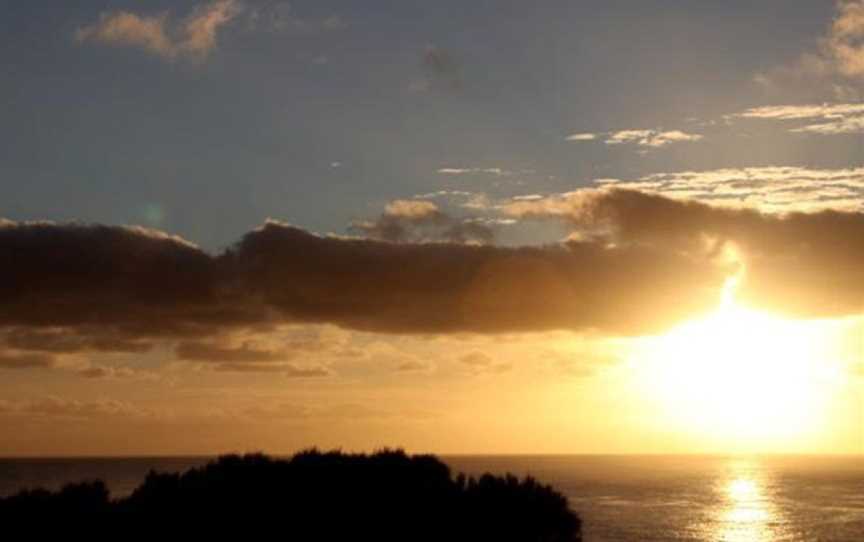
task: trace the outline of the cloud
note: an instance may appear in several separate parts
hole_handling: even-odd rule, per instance
[[[546,350],[538,353],[538,362],[545,364],[547,369],[556,377],[565,377],[579,379],[584,379],[596,376],[604,370],[621,362],[624,357],[620,352],[610,351],[601,343],[588,346],[584,344],[574,350]]]
[[[444,244],[400,244],[320,238],[296,229],[272,223],[246,237],[229,255],[239,268],[234,274],[249,277],[248,289],[252,298],[269,299],[268,305],[293,318],[334,322],[347,327],[381,332],[520,331],[562,328],[620,330],[658,325],[675,314],[688,314],[712,304],[721,278],[713,267],[678,256],[640,248],[612,250],[601,244],[574,243],[564,246],[511,249]],[[684,269],[689,280],[680,280],[680,271]],[[291,254],[303,254],[302,264]]]
[[[702,135],[686,133],[678,130],[667,131],[655,130],[625,130],[623,131],[610,133],[605,141],[606,145],[635,144],[643,147],[658,148],[665,147],[676,143],[687,142],[696,142],[703,139]]]
[[[127,418],[153,417],[153,413],[127,402],[113,399],[105,399],[90,401],[84,401],[52,396],[39,399],[20,401],[0,401],[0,414],[4,415],[23,416],[41,418],[54,418],[72,420],[82,420],[112,418],[118,417]]]
[[[645,331],[691,315],[713,304],[723,276],[712,265],[660,250],[631,247],[612,249],[600,243],[569,243],[561,246],[508,248],[447,243],[398,243],[320,236],[273,221],[251,232],[223,254],[209,255],[190,243],[151,230],[83,224],[5,223],[0,229],[0,329],[7,338],[13,329],[66,334],[76,337],[69,350],[80,351],[83,345],[98,344],[106,350],[118,337],[144,344],[209,341],[248,329],[288,324],[330,323],[345,328],[386,333],[422,333],[535,331],[551,329],[600,330],[609,333]],[[274,357],[249,346],[239,351],[209,351],[226,363],[273,361]],[[202,348],[186,348],[179,355],[202,357]],[[128,342],[120,341],[120,349],[127,350]]]
[[[7,347],[33,351],[64,353],[89,352],[111,352],[134,353],[144,352],[150,349],[150,345],[133,336],[119,334],[115,331],[106,331],[98,329],[89,329],[84,325],[81,329],[50,328],[36,329],[25,328],[8,330],[5,334],[0,333],[0,339]]]
[[[178,359],[208,363],[257,363],[280,362],[291,356],[291,354],[267,349],[261,349],[246,344],[239,347],[228,347],[202,342],[182,342],[176,348],[175,352]]]
[[[500,176],[510,175],[513,173],[498,167],[482,168],[461,168],[447,167],[438,169],[437,173],[444,175],[459,175],[482,174],[486,174]]]
[[[260,372],[269,373],[267,372],[279,373],[288,378],[306,378],[327,377],[333,375],[330,371],[322,367],[299,367],[293,364],[286,363],[235,362],[237,363],[221,363],[215,366],[217,371],[236,372]]]
[[[370,238],[394,242],[406,241],[418,235],[422,238],[424,230],[442,229],[451,221],[439,208],[436,203],[426,200],[394,200],[387,204],[383,213],[374,221],[363,220],[353,222],[350,228]]]
[[[183,361],[189,361],[211,365],[216,371],[233,372],[270,372],[281,373],[285,376],[295,378],[330,376],[332,372],[322,367],[303,367],[286,361],[296,356],[304,345],[293,345],[293,349],[276,349],[257,346],[248,342],[238,346],[224,344],[224,337],[221,341],[190,341],[180,342],[175,349],[176,358]]]
[[[176,46],[166,33],[167,14],[162,14],[155,16],[141,16],[128,12],[102,13],[98,22],[78,29],[75,36],[78,41],[96,41],[118,45],[139,47],[149,52],[167,57],[174,57],[176,53]]]
[[[836,13],[827,33],[820,41],[817,49],[803,53],[793,64],[776,68],[756,75],[755,81],[768,89],[776,91],[785,90],[789,87],[803,87],[812,93],[831,94],[837,99],[844,100],[861,99],[861,84],[864,80],[864,0],[839,0],[836,4]]]
[[[210,254],[184,240],[154,230],[84,224],[0,221],[0,346],[5,366],[27,368],[52,365],[52,356],[93,351],[137,352],[155,345],[176,345],[176,357],[223,370],[276,371],[288,376],[323,376],[324,368],[294,365],[293,354],[318,349],[322,337],[259,338],[290,325],[325,324],[369,332],[425,334],[522,332],[564,330],[612,335],[651,333],[715,307],[725,279],[738,268],[720,257],[727,244],[737,246],[747,273],[741,292],[746,301],[767,309],[809,316],[837,316],[861,313],[864,285],[860,278],[864,213],[835,211],[768,213],[673,198],[643,191],[587,188],[565,195],[511,201],[504,209],[506,218],[563,221],[575,234],[569,241],[555,245],[519,247],[476,246],[451,242],[405,243],[318,235],[271,220],[220,254]],[[805,188],[815,182],[796,177],[807,173],[833,185],[848,183],[861,172],[781,169],[746,171],[751,183],[722,182],[728,190],[754,191],[755,183],[785,183]],[[643,180],[658,190],[700,182],[707,191],[711,175],[683,174]],[[388,207],[390,214],[404,219],[434,215],[436,209],[408,201]]]
[[[676,143],[689,142],[696,142],[702,140],[704,136],[697,134],[692,134],[677,130],[666,131],[658,129],[640,129],[638,130],[626,130],[596,134],[592,133],[575,133],[568,136],[564,140],[571,142],[578,142],[593,141],[605,136],[604,144],[611,145],[634,144],[641,147],[654,148],[662,148]]]
[[[588,133],[575,133],[570,135],[565,138],[566,141],[592,141],[598,138],[598,134]]]
[[[766,106],[749,109],[729,117],[736,118],[766,119],[775,120],[828,119],[843,118],[850,115],[859,115],[864,114],[864,104],[856,104],[827,103],[823,104]]]
[[[468,191],[452,190],[439,190],[439,191],[415,195],[413,199],[430,199],[454,197],[470,197],[474,195],[474,193]]]
[[[316,420],[354,423],[358,420],[397,419],[407,419],[426,420],[439,417],[438,413],[413,408],[383,409],[380,404],[370,405],[354,403],[344,403],[313,405],[305,405],[276,401],[264,402],[258,401],[253,405],[236,411],[225,413],[231,416],[240,418],[247,422],[266,420]]]
[[[677,199],[691,199],[717,205],[736,207],[751,207],[772,213],[831,210],[861,211],[864,207],[864,168],[834,169],[813,169],[794,167],[760,167],[756,168],[732,168],[702,171],[687,171],[653,174],[634,180],[603,179],[594,182],[604,186],[631,189],[658,194]]]
[[[817,105],[802,105],[768,106],[750,109],[734,115],[729,115],[726,119],[734,119],[738,118],[783,121],[818,121],[818,122],[790,128],[789,132],[823,135],[832,135],[856,133],[864,133],[864,104],[835,103],[827,104]]]
[[[219,29],[234,19],[241,11],[241,4],[235,0],[217,0],[207,4],[198,5],[184,20],[176,21],[166,12],[154,15],[141,15],[126,11],[105,12],[101,14],[98,21],[80,28],[76,32],[76,39],[80,42],[95,42],[121,46],[135,47],[170,60],[185,57],[204,59],[216,47],[216,37]]]
[[[83,368],[78,370],[78,374],[84,378],[95,379],[99,379],[108,377],[110,373],[109,369],[104,367],[98,366],[91,367]]]
[[[508,363],[496,363],[491,357],[484,353],[479,351],[475,351],[464,354],[459,358],[459,362],[469,367],[473,375],[488,374],[499,374],[512,370],[512,365]]]
[[[200,311],[204,306],[213,319],[211,323],[218,326],[220,319],[235,321],[239,316],[231,306],[225,306],[213,313],[213,302],[217,300],[215,269],[211,257],[190,243],[157,231],[138,228],[75,224],[58,225],[46,222],[0,224],[0,278],[0,293],[5,301],[0,309],[0,324],[8,341],[10,331],[16,330],[10,339],[21,348],[28,339],[16,339],[17,328],[27,328],[43,337],[54,335],[54,345],[62,344],[61,336],[73,337],[68,350],[80,350],[82,343],[104,343],[107,350],[115,350],[106,343],[119,338],[137,339],[148,334],[179,334],[204,332]],[[163,313],[170,313],[173,318],[161,319]],[[127,350],[124,340],[119,350]]]
[[[864,281],[860,280],[864,231],[864,214],[829,210],[813,213],[792,212],[780,215],[763,213],[753,209],[737,209],[713,206],[693,201],[677,200],[633,190],[609,189],[591,189],[538,201],[513,203],[508,211],[516,216],[562,220],[571,225],[575,232],[588,238],[601,239],[615,246],[660,248],[671,253],[689,254],[694,257],[719,258],[730,244],[736,247],[747,273],[739,294],[743,300],[760,307],[808,317],[818,317],[857,314],[864,310]]]
[[[126,379],[153,380],[158,380],[158,376],[154,373],[146,371],[142,371],[126,367],[117,367],[92,365],[79,368],[75,371],[80,377],[88,379],[107,379],[111,380]]]
[[[838,13],[833,23],[826,43],[829,54],[836,64],[837,69],[846,77],[864,78],[864,0],[841,0],[838,4]]]
[[[4,352],[0,351],[0,369],[20,369],[43,368],[49,368],[54,366],[55,360],[53,356],[39,353],[20,353]]]
[[[834,121],[806,126],[791,130],[792,132],[822,135],[838,135],[845,134],[864,133],[864,116],[857,116],[859,117],[839,119]]]
[[[492,229],[488,224],[467,219],[458,219],[440,210],[437,204],[426,199],[417,199],[413,200],[395,200],[388,203],[383,213],[374,221],[365,220],[353,222],[350,229],[372,239],[394,242],[413,242],[446,241],[455,243],[490,244],[495,236]]]
[[[429,372],[435,368],[431,363],[423,361],[410,357],[406,357],[395,366],[395,371],[398,372],[408,373],[421,372]]]
[[[828,135],[855,134],[864,133],[864,117],[857,117],[855,118],[838,120],[819,124],[813,124],[792,130],[794,132],[807,134]]]
[[[487,366],[491,365],[493,361],[491,357],[483,353],[478,351],[474,351],[466,354],[460,357],[459,361],[464,364],[477,367],[478,366]]]
[[[437,207],[434,203],[426,201],[406,200],[393,200],[386,205],[385,210],[385,214],[396,217],[415,218],[422,218],[435,215],[439,212]]]

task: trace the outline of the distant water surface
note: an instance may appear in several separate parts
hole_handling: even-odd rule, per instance
[[[476,475],[484,472],[530,474],[567,495],[573,508],[583,517],[586,542],[627,541],[711,541],[736,542],[809,541],[864,542],[864,459],[855,457],[777,457],[651,456],[452,456],[443,458],[454,470]],[[0,459],[0,495],[8,495],[23,487],[57,488],[68,482],[96,478],[106,481],[115,496],[128,495],[150,471],[181,471],[207,462],[208,457],[180,457],[172,458],[144,458]]]

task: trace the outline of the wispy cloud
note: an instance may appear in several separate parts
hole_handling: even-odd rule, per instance
[[[852,115],[864,115],[864,104],[830,103],[824,104],[767,106],[748,109],[743,112],[728,116],[731,118],[744,118],[778,120],[825,119],[843,118]]]
[[[469,368],[470,372],[475,375],[488,374],[499,374],[507,372],[512,369],[512,364],[504,362],[496,362],[492,357],[485,353],[480,351],[474,351],[464,354],[459,358],[459,362]]]
[[[403,360],[399,361],[394,368],[395,372],[408,373],[429,373],[436,367],[430,362],[417,359],[411,356],[406,356]]]
[[[0,369],[20,369],[43,368],[52,368],[55,364],[55,360],[53,356],[45,353],[32,353],[28,352],[22,353],[0,351]]]
[[[612,133],[606,139],[605,143],[609,145],[630,144],[635,144],[644,147],[658,148],[663,147],[677,143],[688,142],[696,142],[702,140],[704,136],[697,134],[692,134],[677,130],[666,131],[656,130],[626,130]]]
[[[109,418],[149,418],[155,416],[153,412],[124,401],[108,399],[89,401],[83,401],[53,396],[49,396],[40,399],[15,401],[0,401],[0,415],[83,420]]]
[[[475,194],[473,192],[460,190],[440,190],[438,191],[414,195],[414,199],[433,199],[440,198],[463,197],[469,197]]]
[[[597,139],[599,135],[592,133],[575,133],[570,135],[565,138],[566,141],[592,141]]]
[[[755,119],[777,121],[811,121],[803,126],[797,126],[789,129],[790,132],[824,135],[832,135],[858,133],[864,132],[864,104],[848,103],[829,103],[818,105],[790,105],[768,106],[749,109],[737,114],[726,116],[727,120],[740,119]]]
[[[855,116],[857,117],[843,118],[824,123],[814,124],[798,128],[792,129],[791,132],[824,135],[835,135],[864,133],[864,116]]]
[[[631,144],[647,148],[659,148],[678,143],[699,141],[703,139],[704,135],[688,133],[678,130],[644,129],[631,129],[613,132],[597,133],[575,133],[568,136],[564,140],[571,142],[581,142],[594,141],[604,137],[604,143],[608,145],[616,145]]]
[[[445,167],[437,169],[437,173],[444,175],[460,175],[483,174],[499,176],[503,176],[512,174],[512,172],[501,168],[495,167],[480,168],[478,167],[462,168],[452,167]]]
[[[812,169],[796,167],[759,167],[755,168],[735,168],[701,171],[689,171],[653,174],[633,180],[602,179],[594,182],[603,186],[637,190],[679,199],[690,199],[724,206],[757,208],[767,213],[780,213],[798,211],[842,210],[855,211],[864,209],[864,168],[834,169]]]
[[[186,17],[178,21],[167,12],[150,15],[142,15],[127,11],[106,12],[101,14],[98,21],[80,28],[76,32],[76,39],[80,42],[93,42],[139,48],[156,55],[172,60],[182,57],[203,59],[215,48],[217,34],[220,28],[236,17],[242,10],[241,4],[235,0],[218,0],[207,4],[199,5]]]
[[[88,365],[74,369],[74,371],[78,376],[88,379],[95,379],[118,380],[122,379],[131,380],[146,380],[155,381],[159,379],[158,374],[153,372],[135,369],[130,367],[93,365]]]
[[[829,94],[840,100],[860,99],[861,95],[860,83],[864,80],[864,22],[864,0],[839,0],[834,18],[825,36],[823,36],[815,50],[802,53],[794,63],[757,74],[754,79],[758,83],[769,89],[776,91],[784,91],[791,87],[800,87],[824,94]]]

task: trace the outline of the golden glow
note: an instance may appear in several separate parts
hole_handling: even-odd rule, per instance
[[[725,504],[715,521],[714,539],[732,542],[759,542],[780,539],[783,523],[766,483],[759,474],[759,470],[745,461],[732,464],[728,479],[718,489]]]
[[[691,432],[699,433],[734,444],[763,444],[802,437],[818,429],[828,399],[840,373],[838,365],[830,359],[827,324],[823,322],[789,320],[767,313],[755,311],[738,305],[734,301],[735,280],[731,279],[724,290],[720,308],[704,318],[686,323],[659,337],[647,339],[637,348],[632,361],[649,398],[663,405],[665,421],[673,422]]]

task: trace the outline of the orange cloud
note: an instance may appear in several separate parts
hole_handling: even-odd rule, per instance
[[[80,28],[76,31],[76,39],[80,42],[88,41],[139,48],[151,53],[171,60],[182,57],[204,58],[215,48],[217,31],[241,12],[240,4],[235,0],[218,0],[208,4],[196,7],[190,15],[180,22],[173,21],[166,12],[155,15],[140,15],[126,11],[103,13],[97,22]]]

